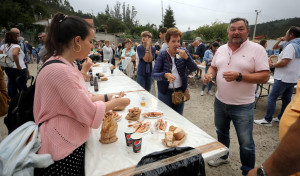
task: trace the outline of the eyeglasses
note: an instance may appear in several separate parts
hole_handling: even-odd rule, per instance
[[[45,36],[40,36],[42,37],[38,37],[38,39],[42,39],[43,37],[47,37]]]

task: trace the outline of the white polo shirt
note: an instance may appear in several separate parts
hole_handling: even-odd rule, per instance
[[[300,58],[296,58],[295,51],[295,50],[292,44],[290,44],[286,46],[280,54],[278,58],[278,62],[279,62],[283,59],[290,59],[290,62],[285,67],[275,68],[274,77],[274,79],[280,80],[285,83],[297,83],[299,79],[300,73]]]

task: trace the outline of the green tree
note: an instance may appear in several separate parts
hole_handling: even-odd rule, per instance
[[[97,31],[103,32],[105,31],[104,26],[105,23],[107,23],[109,18],[110,18],[109,14],[99,13],[98,13],[94,20],[94,24],[96,28]]]
[[[217,22],[212,23],[212,25],[205,25],[201,27],[200,27],[194,31],[194,36],[200,36],[206,41],[214,41],[218,38],[222,40],[222,41],[226,41],[228,40],[227,31],[227,24],[216,21]]]
[[[107,27],[108,33],[114,33],[123,32],[127,30],[128,30],[127,26],[120,20],[116,18],[109,18],[107,22]]]
[[[109,16],[110,15],[109,10],[109,6],[108,3],[105,10],[105,14]]]
[[[114,7],[114,13],[113,17],[118,19],[121,20],[122,20],[121,9],[120,10],[121,6],[121,3],[118,1],[117,1]]]
[[[171,28],[171,27],[175,27],[176,23],[175,22],[174,15],[173,11],[169,5],[167,10],[166,8],[166,12],[164,16],[164,22],[163,20],[164,27]]]
[[[157,39],[159,35],[159,33],[157,29],[155,24],[151,24],[149,23],[145,25],[146,26],[140,25],[135,27],[130,30],[130,35],[132,35],[134,39],[135,38],[140,38],[140,36],[143,31],[150,31],[148,32],[152,33],[152,38]]]
[[[188,32],[184,32],[183,35],[182,40],[194,40],[195,37],[192,31],[186,31]]]
[[[26,30],[27,29],[32,28],[32,24],[34,21],[33,15],[34,13],[29,0],[20,1],[7,0],[5,0],[1,2],[0,9],[0,26],[5,27],[3,28],[9,29],[13,27],[17,27],[22,31]]]

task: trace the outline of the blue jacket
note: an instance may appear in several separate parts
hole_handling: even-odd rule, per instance
[[[200,58],[203,58],[204,56],[205,50],[205,46],[202,42],[201,44],[197,46],[196,51],[194,54],[199,55]]]
[[[152,72],[152,62],[145,62],[143,59],[144,55],[145,57],[145,52],[146,50],[144,46],[142,45],[140,45],[137,47],[137,51],[139,59],[137,75],[143,76],[150,77]],[[153,59],[154,61],[155,55],[155,51],[156,51],[155,47],[152,46],[151,49]]]
[[[164,74],[167,73],[171,73],[170,66],[170,64],[167,58],[166,54],[168,54],[166,50],[165,52],[160,52],[156,60],[155,65],[152,72],[152,78],[156,80],[157,80],[157,84],[159,92],[163,93],[161,94],[166,94],[169,84],[168,79],[164,78]],[[175,64],[182,82],[182,88],[184,92],[187,88],[187,71],[192,72],[197,70],[197,66],[189,54],[188,55],[188,59],[186,60],[182,58],[178,59],[176,57],[175,62]],[[171,57],[169,54],[169,58],[171,59]],[[186,53],[188,53],[187,51],[185,48]]]

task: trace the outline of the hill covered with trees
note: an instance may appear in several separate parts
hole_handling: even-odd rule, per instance
[[[257,24],[256,31],[256,36],[265,36],[266,39],[275,39],[281,36],[284,36],[289,27],[294,26],[299,26],[300,24],[300,18],[291,18],[289,19],[285,19],[268,22],[259,24]],[[251,25],[250,28],[250,35],[248,36],[253,36],[254,26],[255,25]]]

